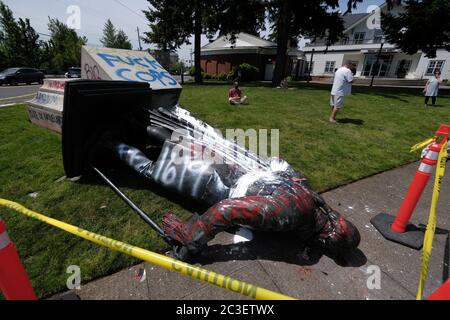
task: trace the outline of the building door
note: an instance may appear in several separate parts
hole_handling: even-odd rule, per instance
[[[274,64],[270,63],[271,64],[266,64],[265,69],[265,73],[264,80],[267,81],[272,81],[274,72]]]
[[[412,64],[412,60],[406,60],[404,59],[399,61],[397,67],[396,74],[398,78],[405,78],[408,73],[410,70]]]
[[[391,54],[381,54],[377,62],[377,54],[368,54],[365,59],[362,76],[367,76],[386,77],[388,74],[392,63],[393,55]]]

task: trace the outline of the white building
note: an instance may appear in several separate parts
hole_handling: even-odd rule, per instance
[[[312,58],[311,77],[332,77],[335,69],[341,66],[345,61],[350,60],[355,63],[358,77],[363,78],[370,78],[374,75],[379,78],[387,78],[419,80],[432,77],[436,69],[441,70],[443,79],[450,79],[450,52],[438,49],[436,58],[428,59],[422,51],[412,55],[408,55],[404,53],[394,45],[384,42],[384,36],[380,26],[380,12],[374,11],[370,13],[354,14],[343,16],[345,31],[345,35],[339,42],[327,47],[325,42],[321,39],[308,44],[303,49],[307,62],[304,73],[308,73],[308,67]],[[398,6],[393,9],[394,14],[402,11],[402,7]],[[380,6],[380,11],[387,11],[387,4]],[[377,64],[377,57],[380,52],[380,56]]]

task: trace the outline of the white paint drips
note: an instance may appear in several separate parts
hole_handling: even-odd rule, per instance
[[[251,241],[253,238],[253,232],[250,230],[246,228],[240,227],[236,232],[233,238],[233,242],[234,244],[246,242]]]
[[[235,185],[230,191],[230,198],[237,198],[245,196],[248,189],[252,185],[259,180],[263,180],[268,183],[272,183],[276,181],[277,177],[270,171],[253,171],[246,174],[239,178]]]

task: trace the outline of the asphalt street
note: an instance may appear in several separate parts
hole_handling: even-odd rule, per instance
[[[15,104],[24,103],[32,99],[37,92],[41,85],[35,84],[37,85],[22,85],[14,86],[4,85],[0,85],[0,107]],[[185,76],[183,80],[187,81],[191,80],[191,76]],[[181,76],[174,76],[177,81],[181,82]]]
[[[4,85],[0,87],[0,107],[13,104],[24,103],[32,99],[38,90],[41,85],[26,85],[12,86]]]

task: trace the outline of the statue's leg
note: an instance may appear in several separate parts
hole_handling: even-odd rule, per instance
[[[121,160],[129,167],[138,173],[152,180],[153,180],[151,174],[154,168],[155,162],[149,159],[143,152],[136,148],[121,142],[117,142],[110,145],[110,150]]]
[[[194,254],[200,252],[207,244],[212,239],[220,232],[225,231],[236,226],[246,226],[259,231],[277,231],[281,232],[297,230],[304,230],[308,234],[310,230],[314,230],[314,223],[313,208],[306,209],[309,213],[303,215],[292,209],[291,205],[284,201],[270,197],[250,196],[240,198],[226,199],[215,205],[201,216],[194,216],[188,221],[183,221],[172,214],[165,215],[163,219],[163,227],[166,234],[186,246],[189,251]]]
[[[138,173],[169,190],[194,199],[206,205],[211,205],[220,201],[228,197],[229,189],[223,182],[217,170],[212,165],[202,161],[180,161],[178,164],[171,156],[174,144],[169,143],[165,143],[159,156],[157,161],[153,161],[146,156],[142,151],[134,147],[121,142],[111,139],[106,146],[122,161],[129,167]]]

